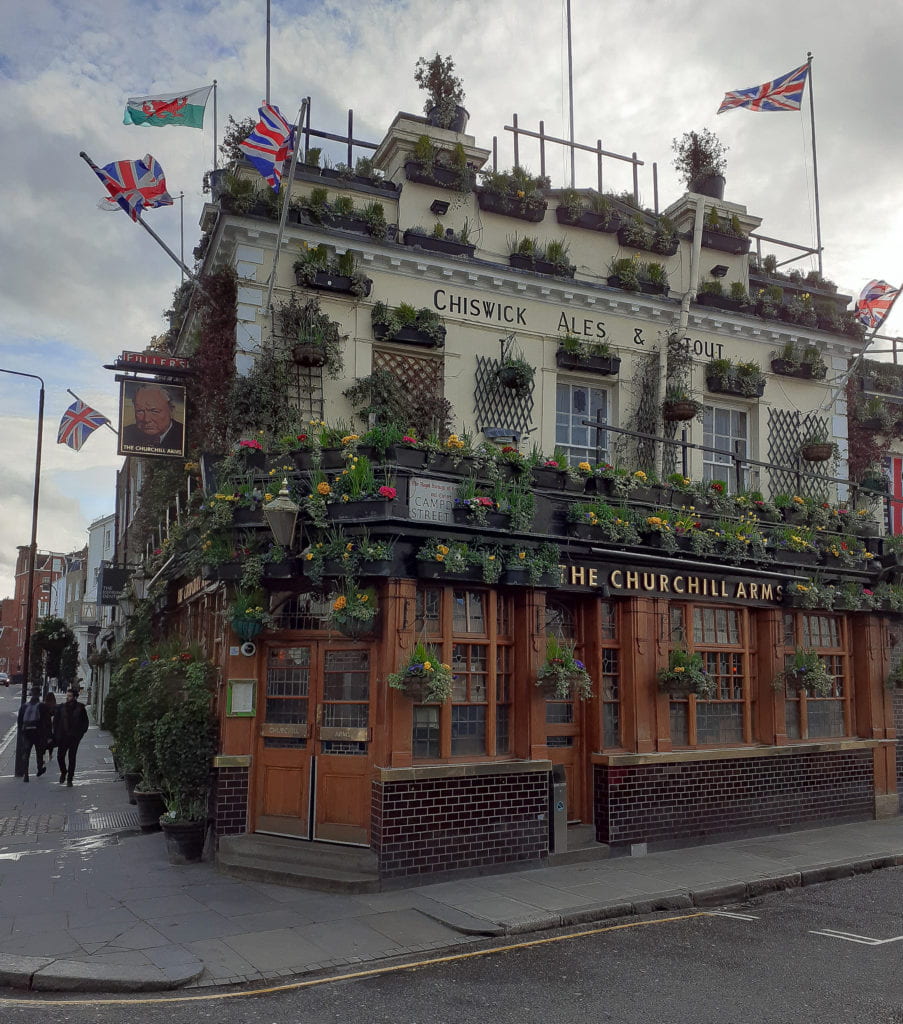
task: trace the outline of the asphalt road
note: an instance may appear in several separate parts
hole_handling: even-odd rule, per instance
[[[398,962],[364,965],[365,978],[307,977],[292,989],[252,995],[187,991],[159,997],[116,997],[107,1005],[103,996],[29,997],[7,992],[0,994],[0,1020],[7,1024],[186,1024],[211,1020],[228,1024],[341,1024],[351,1021],[378,1024],[521,1024],[537,1022],[610,1024],[903,1024],[903,869],[894,869],[776,894],[724,910],[735,917],[709,912],[665,914],[553,933],[546,932],[475,944],[472,953],[410,967]],[[854,942],[839,932],[861,937]]]

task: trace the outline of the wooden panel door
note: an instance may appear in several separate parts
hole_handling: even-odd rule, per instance
[[[267,651],[263,699],[259,704],[263,712],[260,719],[256,773],[256,831],[310,839],[310,761],[312,754],[310,739],[311,689],[317,657],[315,644],[288,647],[270,647]]]
[[[585,780],[586,774],[584,766],[584,702],[574,698],[563,700],[548,698],[545,702],[545,727],[548,759],[555,765],[563,766],[567,783],[567,814],[569,822],[592,821]],[[557,636],[559,640],[577,642],[577,617],[574,609],[562,601],[549,601],[546,610],[546,632]],[[577,652],[578,658],[581,654],[578,646]]]

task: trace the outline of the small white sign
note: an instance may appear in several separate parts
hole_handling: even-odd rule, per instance
[[[409,519],[442,524],[450,524],[454,521],[452,511],[458,488],[456,483],[427,478],[410,478],[408,486]]]

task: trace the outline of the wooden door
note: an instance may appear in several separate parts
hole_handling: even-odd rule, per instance
[[[582,701],[574,698],[563,700],[548,697],[545,702],[545,726],[548,757],[551,762],[564,768],[567,784],[567,815],[570,822],[582,821],[588,822],[592,820],[586,789],[585,779],[583,730],[585,713]],[[577,642],[576,614],[573,608],[559,600],[549,600],[546,610],[546,635],[553,634],[563,641]],[[577,652],[579,658],[580,654],[578,645]]]
[[[371,685],[371,660],[368,646],[352,642],[314,642],[268,649],[264,682],[256,777],[256,831],[303,838],[366,844],[369,838],[370,795]]]

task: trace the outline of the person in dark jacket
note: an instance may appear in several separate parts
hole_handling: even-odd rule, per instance
[[[18,718],[18,725],[24,749],[24,769],[23,782],[29,782],[28,768],[32,747],[35,749],[36,775],[39,777],[45,773],[44,752],[50,734],[51,720],[50,712],[40,699],[41,691],[39,687],[31,687],[29,701],[19,707]]]
[[[42,701],[48,712],[49,718],[49,724],[45,750],[44,751],[49,762],[53,751],[55,747],[54,733],[55,727],[55,718],[58,705],[53,691],[48,689],[44,693]]]
[[[78,691],[71,688],[67,690],[65,703],[57,709],[54,724],[54,738],[57,748],[57,760],[60,771],[60,783],[72,787],[78,746],[89,725],[88,715],[85,706],[78,701]]]

